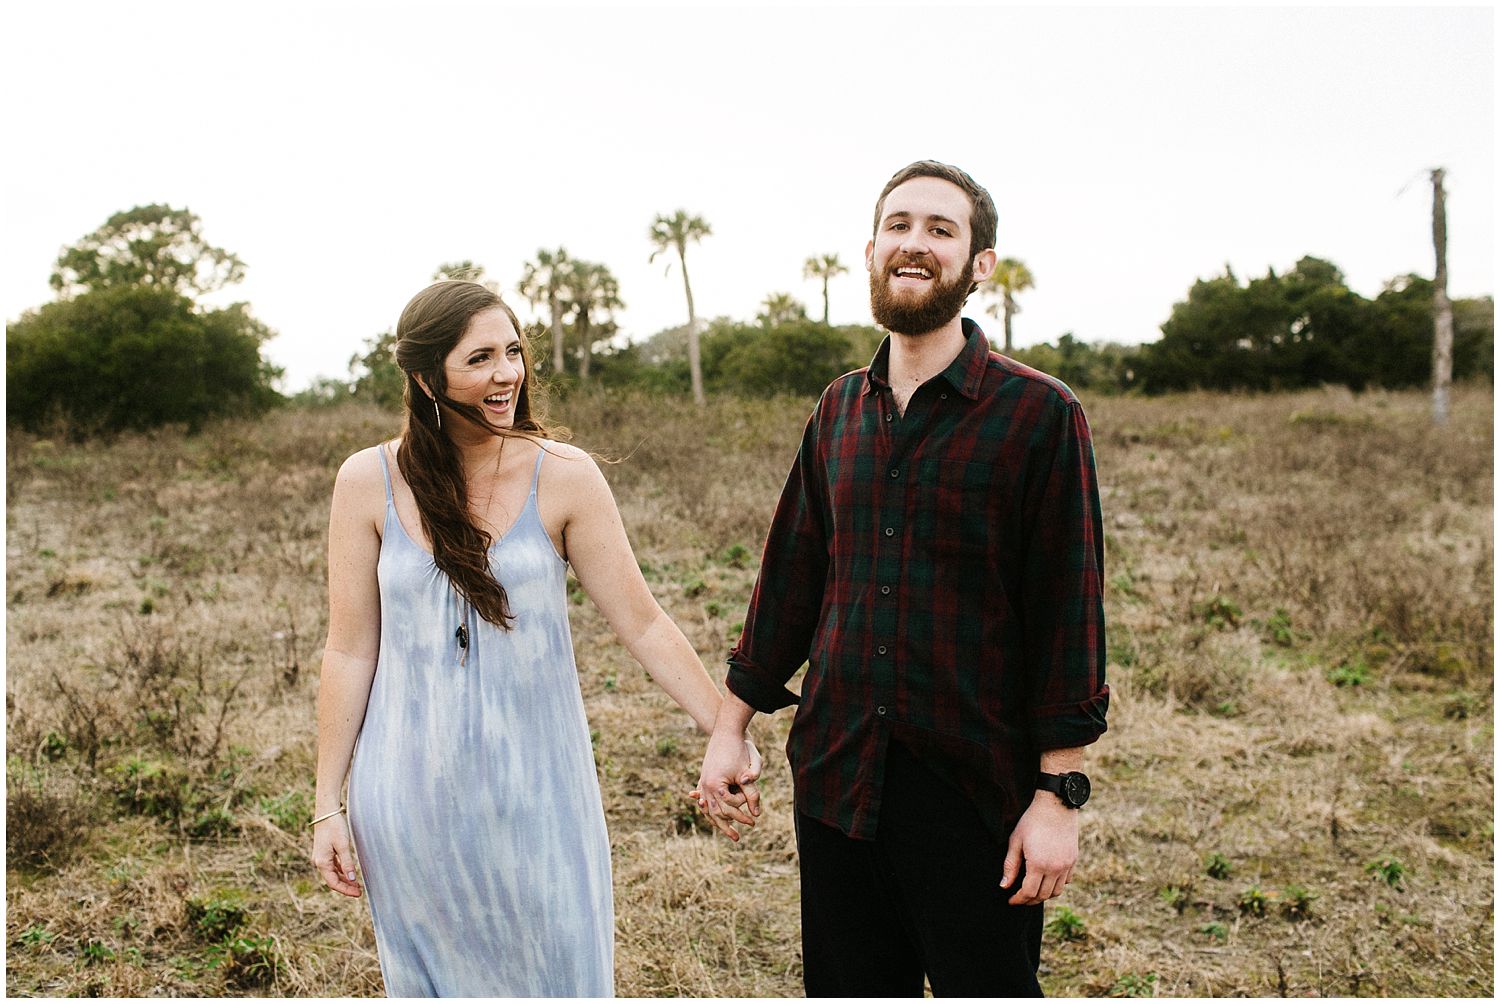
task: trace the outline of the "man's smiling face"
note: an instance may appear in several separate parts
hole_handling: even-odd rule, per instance
[[[943,326],[957,316],[973,282],[973,259],[970,254],[971,202],[962,189],[948,181],[932,177],[917,177],[903,183],[887,194],[874,238],[867,245],[866,264],[870,274],[871,306],[876,322],[891,332],[907,335],[921,335]]]

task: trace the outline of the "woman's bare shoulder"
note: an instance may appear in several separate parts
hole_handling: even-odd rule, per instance
[[[364,502],[374,498],[383,500],[385,493],[385,475],[382,468],[380,454],[382,450],[386,451],[386,458],[389,463],[394,456],[394,443],[384,443],[361,450],[349,456],[340,466],[335,483],[335,494],[348,497],[351,502]]]
[[[591,459],[589,453],[570,443],[546,439],[535,440],[540,447],[549,457],[566,460],[578,460]]]
[[[542,477],[555,486],[560,486],[564,488],[579,487],[589,484],[601,476],[594,458],[586,451],[572,444],[549,440],[541,440],[537,442],[545,455],[542,464]]]

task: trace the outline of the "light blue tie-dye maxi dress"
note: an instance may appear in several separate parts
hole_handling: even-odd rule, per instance
[[[536,486],[544,453],[539,453],[529,498],[515,524],[490,550],[491,567],[506,589],[516,622],[509,632],[484,621],[457,595],[448,578],[402,527],[393,502],[385,447],[380,448],[387,498],[378,568],[382,626],[378,662],[349,777],[349,818],[370,905],[387,993],[392,996],[612,996],[613,990],[613,919],[609,845],[567,620],[566,568],[539,519]]]

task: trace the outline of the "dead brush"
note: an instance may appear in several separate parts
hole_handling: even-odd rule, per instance
[[[1490,996],[1493,990],[1492,393],[1456,387],[1450,427],[1433,433],[1422,394],[1323,393],[1086,398],[1105,502],[1110,731],[1086,754],[1096,793],[1080,820],[1083,854],[1061,907],[1087,920],[1088,938],[1047,942],[1041,983],[1050,994],[1150,992],[1185,995],[1352,994]],[[367,907],[324,891],[306,861],[315,747],[315,669],[324,631],[323,538],[334,471],[347,455],[397,433],[397,415],[352,405],[207,426],[197,438],[171,431],[82,444],[17,435],[7,441],[9,517],[8,753],[43,773],[10,779],[94,813],[61,866],[10,872],[7,989],[13,994],[370,996],[382,991]],[[733,847],[681,813],[703,740],[617,644],[602,617],[580,594],[570,607],[582,694],[598,743],[599,778],[613,846],[620,996],[798,996],[801,991],[790,770],[781,751],[792,715],[756,720],[765,765],[763,822]],[[603,464],[650,586],[717,678],[743,615],[768,521],[814,401],[712,399],[705,409],[673,398],[568,392],[551,409],[581,447],[620,461]],[[185,900],[239,889],[250,918],[233,936],[249,941],[234,963],[186,924]],[[1310,907],[1242,916],[1236,899],[1253,882],[1291,894],[1299,883]],[[128,810],[117,801],[132,761],[130,797],[180,803],[173,819]],[[50,676],[53,672],[99,725],[91,741]],[[1407,869],[1399,891],[1364,870],[1386,856]],[[1226,879],[1204,874],[1213,853],[1233,858]],[[48,592],[51,582],[88,579],[89,589]],[[150,581],[157,610],[134,614]]]
[[[95,766],[101,750],[135,743],[212,768],[221,754],[238,693],[250,672],[246,670],[226,682],[207,672],[208,656],[202,648],[183,643],[174,629],[160,618],[117,619],[115,646],[97,668],[97,682],[93,687],[67,682],[54,670],[51,680],[63,704],[62,730],[90,767]]]
[[[7,758],[6,867],[30,871],[57,870],[69,862],[85,843],[96,814],[97,798],[86,775],[27,764],[21,757]]]

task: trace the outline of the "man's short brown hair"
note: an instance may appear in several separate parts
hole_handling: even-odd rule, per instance
[[[994,247],[997,234],[997,210],[989,193],[966,172],[954,166],[931,160],[921,160],[902,168],[888,181],[879,196],[875,209],[873,229],[878,232],[885,200],[889,193],[901,184],[918,177],[934,177],[950,182],[964,191],[971,201],[971,258],[986,249]]]

